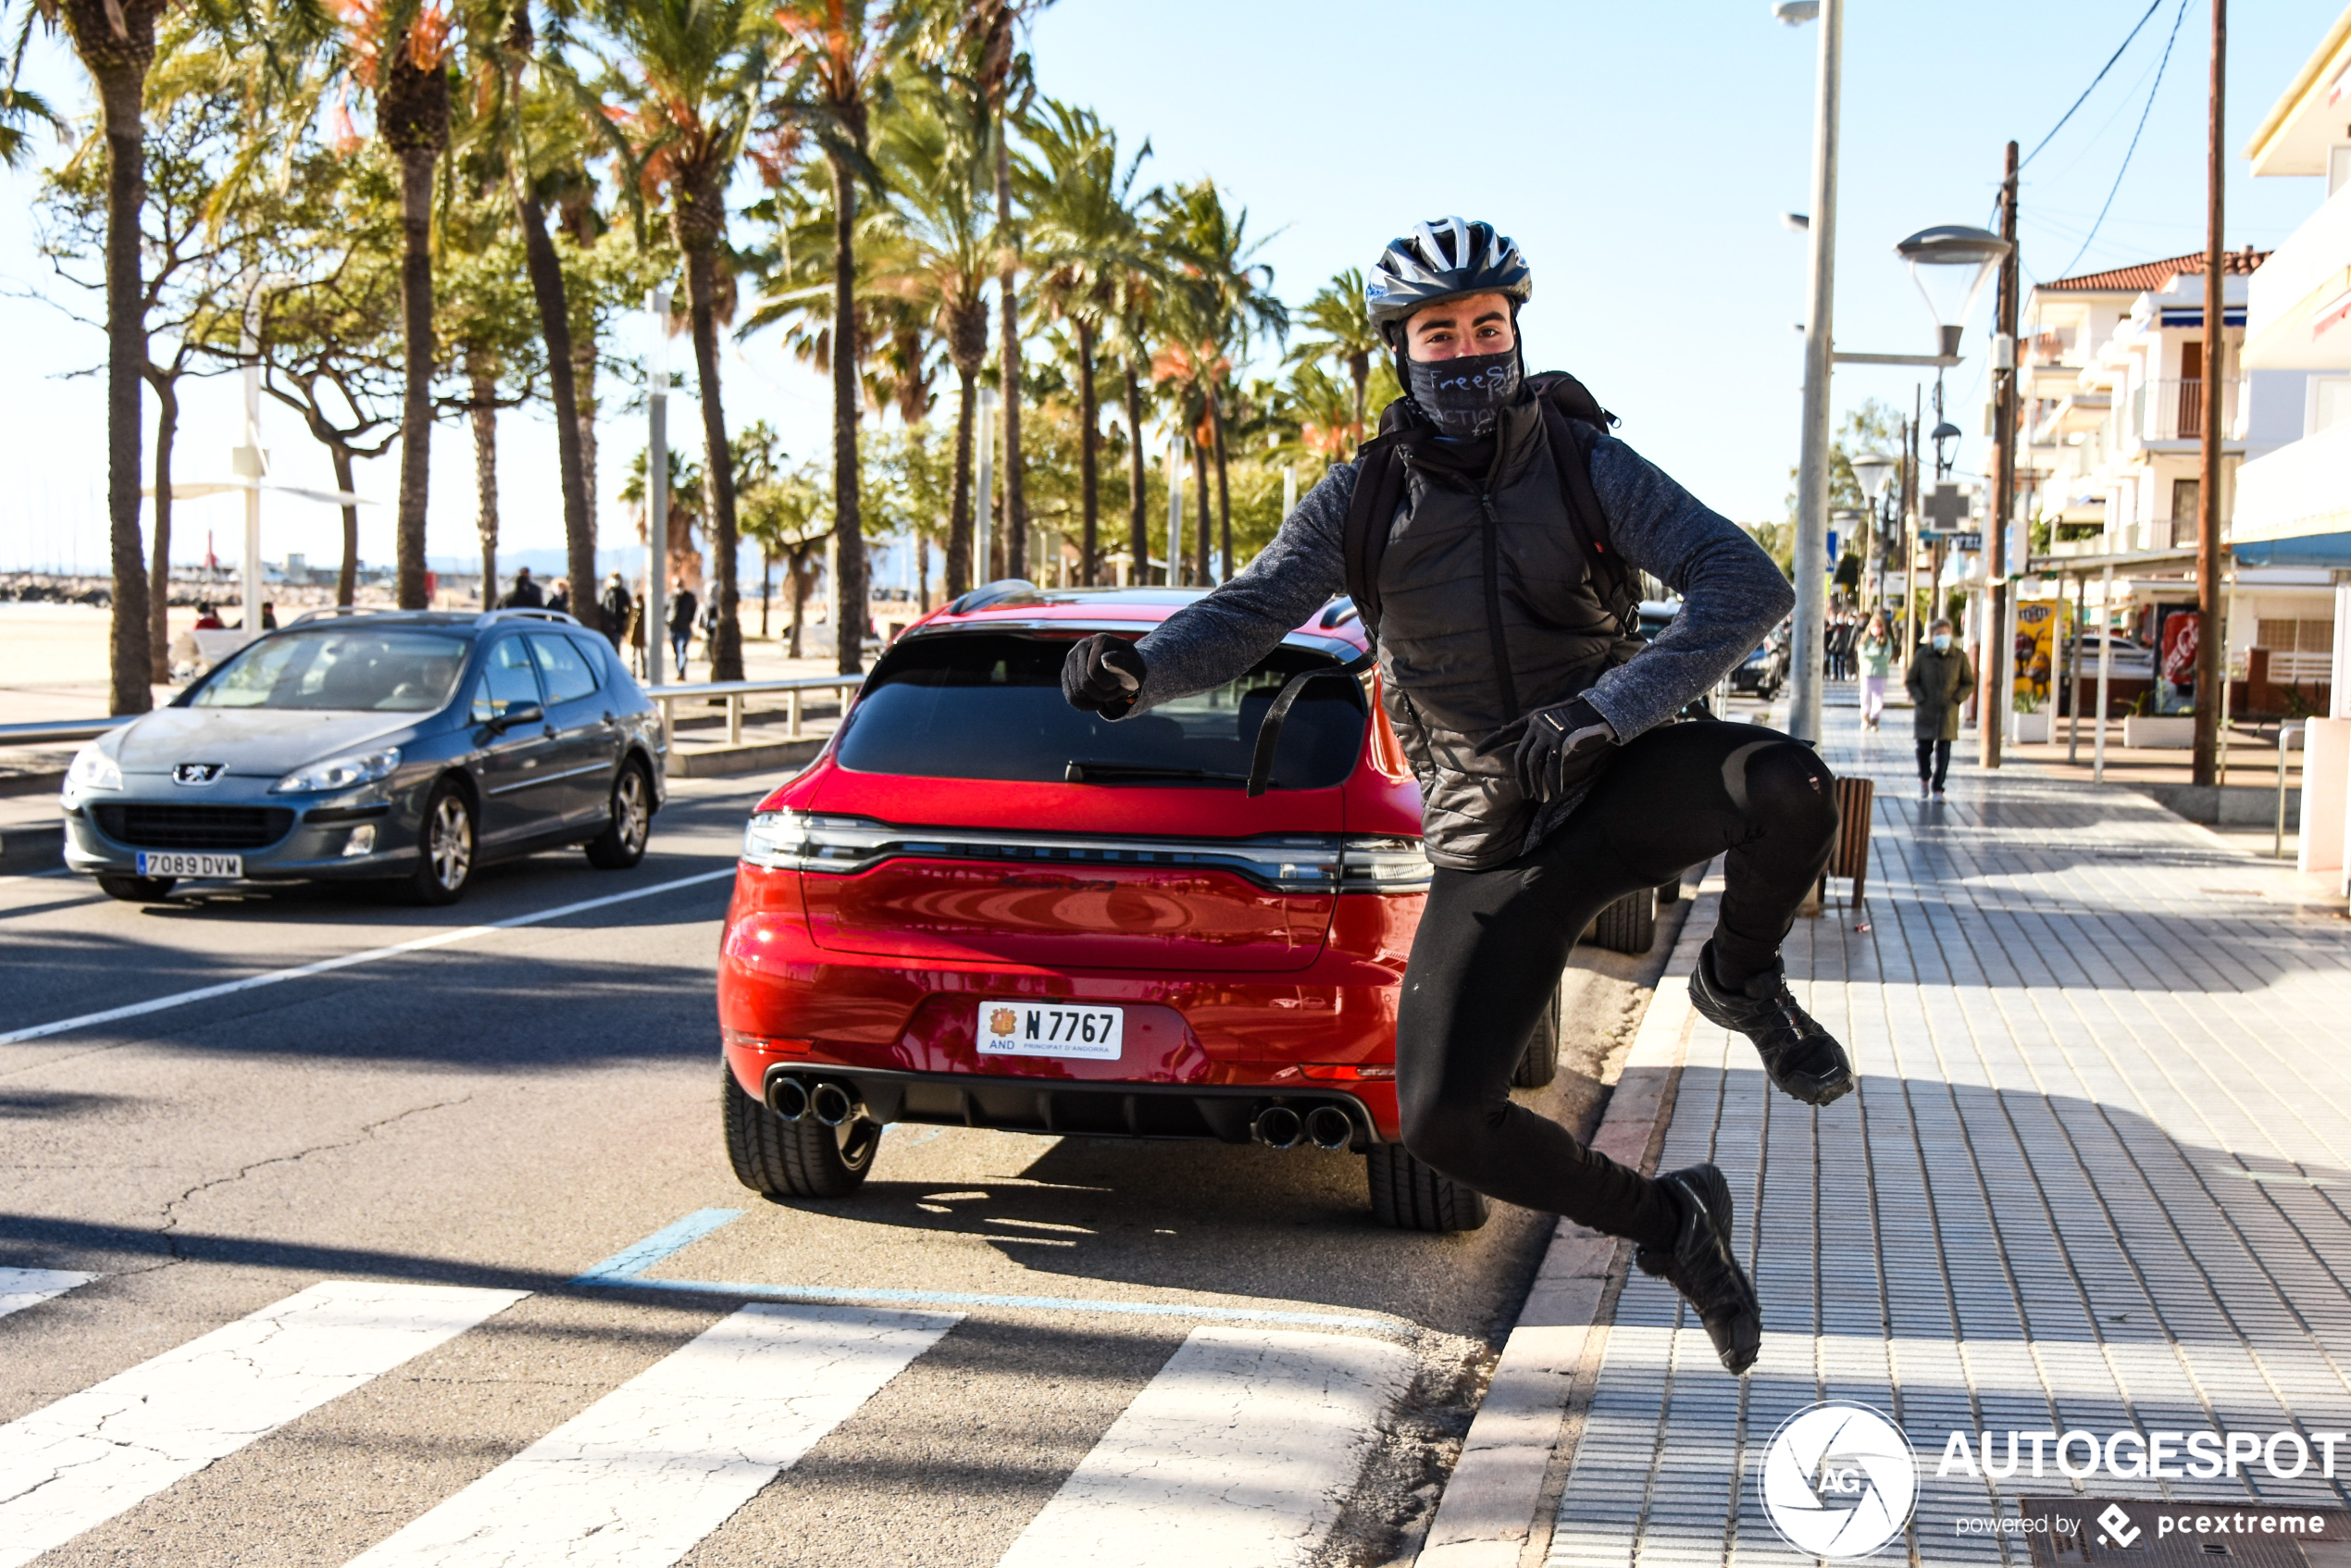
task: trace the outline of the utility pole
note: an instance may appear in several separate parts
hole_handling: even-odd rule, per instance
[[[1919,545],[1918,526],[1923,489],[1920,442],[1922,418],[1922,387],[1914,383],[1914,413],[1909,426],[1903,526],[1904,593],[1899,622],[1905,665],[1920,640],[1916,606],[1916,557]]]
[[[647,309],[654,332],[648,357],[648,434],[646,497],[647,575],[641,622],[645,638],[647,685],[663,685],[663,663],[667,648],[665,595],[667,572],[668,465],[666,437],[667,348],[670,332],[670,284],[667,280],[648,293]]]
[[[1817,745],[1822,733],[1828,506],[1830,483],[1831,392],[1834,355],[1833,318],[1841,49],[1844,0],[1821,0],[1812,202],[1808,230],[1811,254],[1807,306],[1794,583],[1797,600],[1791,646],[1789,734],[1801,742]]]
[[[2009,244],[1998,274],[1992,372],[1996,434],[1994,488],[1990,534],[1985,542],[1987,616],[1978,708],[1982,766],[2000,768],[2008,714],[2012,704],[2010,603],[2007,553],[2016,482],[2017,391],[2015,342],[2020,304],[2019,257],[2017,249],[2018,143],[2008,143],[2000,194],[2000,237]]]
[[[2205,284],[2202,413],[2197,557],[2198,648],[2192,780],[2198,785],[2216,784],[2227,666],[2221,584],[2220,509],[2224,315],[2223,196],[2225,168],[2222,147],[2227,0],[2213,0],[2208,139],[2208,233]]]

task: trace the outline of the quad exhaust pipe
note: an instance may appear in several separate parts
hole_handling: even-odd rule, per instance
[[[810,1117],[827,1126],[838,1127],[866,1117],[867,1110],[851,1087],[828,1080],[811,1085],[800,1079],[787,1076],[775,1079],[769,1092],[769,1107],[784,1121],[794,1124]]]
[[[1349,1114],[1337,1106],[1325,1104],[1312,1108],[1301,1116],[1298,1111],[1284,1105],[1269,1106],[1259,1112],[1251,1125],[1252,1135],[1258,1142],[1277,1150],[1290,1150],[1309,1143],[1324,1151],[1346,1151],[1353,1143],[1356,1130]]]

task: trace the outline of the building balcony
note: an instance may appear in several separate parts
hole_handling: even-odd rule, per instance
[[[2032,429],[2028,441],[2034,445],[2057,444],[2063,437],[2095,430],[2111,417],[2112,397],[2108,392],[2076,389],[2066,393]]]
[[[2109,461],[2146,448],[2200,442],[2206,427],[2208,382],[2198,379],[2145,381],[2133,388],[2127,399],[2118,404],[2100,431],[2100,462]],[[2240,378],[2221,380],[2220,425],[2223,442],[2244,442],[2245,404]]]
[[[2236,476],[2235,516],[2243,541],[2268,541],[2351,531],[2351,421],[2345,421],[2244,463]]]

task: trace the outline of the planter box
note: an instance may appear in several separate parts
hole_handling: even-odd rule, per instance
[[[2016,739],[2020,744],[2046,744],[2051,740],[2051,713],[2045,708],[2034,712],[2019,714],[2016,717]]]
[[[2130,716],[2123,720],[2123,746],[2128,749],[2193,749],[2196,721],[2193,716]]]

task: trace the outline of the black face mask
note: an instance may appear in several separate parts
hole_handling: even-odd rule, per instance
[[[1414,403],[1446,438],[1474,439],[1493,431],[1500,410],[1515,396],[1521,382],[1520,358],[1516,348],[1499,353],[1428,362],[1407,359],[1408,386]]]

